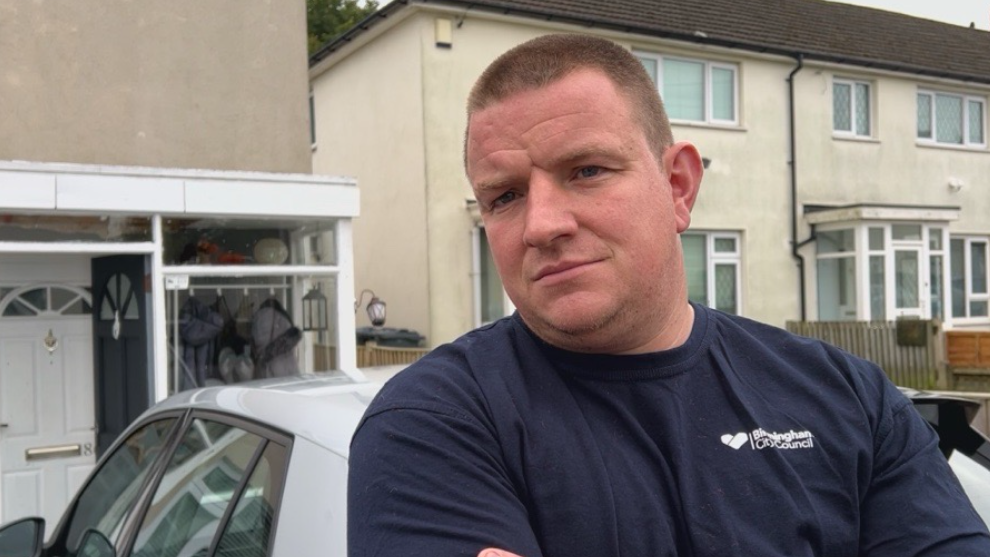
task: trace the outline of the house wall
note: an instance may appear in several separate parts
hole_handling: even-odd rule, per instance
[[[0,102],[5,116],[0,120],[0,159],[147,166],[297,172],[309,172],[305,1],[276,0],[252,2],[249,9],[240,0],[143,2],[97,0],[47,1],[0,0]]]
[[[429,280],[427,266],[431,257],[428,251],[427,195],[421,48],[424,20],[404,21],[370,44],[343,57],[328,71],[315,77],[312,82],[315,106],[316,144],[312,154],[314,172],[341,174],[355,177],[361,186],[361,214],[353,222],[355,295],[368,287],[387,303],[387,326],[414,329],[432,340]],[[357,327],[371,325],[363,309],[357,313]]]
[[[429,319],[420,331],[428,331],[431,346],[450,340],[474,326],[471,231],[476,225],[465,205],[472,195],[463,171],[463,131],[466,123],[465,100],[475,79],[496,56],[523,41],[550,32],[595,32],[633,50],[739,64],[739,126],[673,125],[675,139],[691,141],[710,162],[692,218],[692,229],[706,232],[732,231],[741,233],[741,314],[776,326],[801,317],[799,268],[790,250],[791,213],[790,119],[787,76],[798,65],[794,59],[703,45],[690,44],[480,12],[454,13],[439,7],[411,5],[400,12],[401,22],[381,23],[347,59],[364,59],[369,66],[391,68],[402,52],[420,54],[420,74],[404,80],[379,75],[371,79],[396,92],[381,109],[395,115],[403,129],[415,120],[422,125],[422,160],[423,182],[402,180],[409,195],[396,193],[411,207],[416,194],[426,199],[424,245],[427,255],[404,260],[404,276],[418,284],[420,273],[428,275]],[[795,78],[798,212],[803,204],[873,203],[964,207],[961,218],[950,227],[951,232],[987,232],[990,198],[985,193],[990,167],[990,153],[920,146],[915,142],[916,81],[902,75],[807,62]],[[874,139],[866,141],[833,138],[831,80],[836,72],[843,78],[869,78],[874,84]],[[807,318],[816,318],[814,243],[804,247]],[[394,181],[385,169],[352,167],[366,191]],[[450,48],[435,45],[435,20],[448,19],[453,23]],[[378,219],[380,209],[393,216],[392,208],[365,196],[364,219]],[[380,149],[390,149],[398,140],[384,130],[365,139]],[[946,185],[950,176],[967,184],[955,194]],[[927,83],[934,88],[975,92],[983,90]],[[811,229],[799,219],[798,241],[806,239]],[[357,260],[367,255],[356,232]],[[416,138],[402,139],[408,145],[416,145]]]
[[[919,88],[987,96],[990,91],[986,86],[912,78],[904,75],[812,64],[799,73],[796,82],[796,94],[799,104],[797,157],[799,173],[799,198],[801,203],[839,205],[863,203],[960,207],[959,220],[949,223],[949,234],[990,235],[990,195],[990,151],[918,144],[916,137],[917,92]],[[836,138],[832,131],[832,80],[836,77],[868,81],[873,88],[872,117],[873,137],[868,140]],[[815,246],[811,243],[802,250],[808,262],[807,281],[809,319],[816,318]],[[957,192],[948,187],[950,178],[963,181],[964,187]],[[806,238],[811,229],[801,225],[800,239]]]

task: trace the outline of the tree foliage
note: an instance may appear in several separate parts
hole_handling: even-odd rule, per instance
[[[310,55],[333,38],[347,30],[367,16],[377,10],[379,4],[374,0],[307,0],[308,48]]]

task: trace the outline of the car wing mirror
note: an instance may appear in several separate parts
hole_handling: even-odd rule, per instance
[[[105,535],[97,530],[93,529],[89,529],[84,532],[77,554],[80,557],[115,557],[115,550],[113,545]]]
[[[33,517],[15,521],[0,527],[0,555],[7,557],[39,557],[41,553],[45,528],[45,521],[41,518]]]

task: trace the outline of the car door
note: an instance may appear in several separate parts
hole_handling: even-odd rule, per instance
[[[248,557],[263,557],[270,554],[275,525],[275,517],[281,496],[290,444],[289,437],[245,421],[217,414],[195,414],[178,439],[162,471],[136,519],[133,535],[116,546],[118,554],[140,557],[188,557],[206,555]]]
[[[160,458],[167,450],[181,423],[181,413],[174,412],[147,420],[115,445],[112,450],[100,463],[70,506],[45,550],[44,554],[51,557],[72,556],[76,554],[81,540],[87,531],[95,529],[114,544],[124,539],[128,519],[141,502],[158,469],[162,466]]]

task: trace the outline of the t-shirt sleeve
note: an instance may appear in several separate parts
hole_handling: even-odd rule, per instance
[[[505,470],[501,450],[493,432],[476,418],[459,409],[437,404],[394,405],[367,415],[352,440],[348,492],[348,552],[350,557],[416,556],[475,557],[484,547],[499,547],[526,557],[540,557],[541,553],[528,520],[528,514]]]
[[[872,557],[944,556],[949,557],[990,556],[990,539],[985,525],[973,507],[938,447],[938,436],[906,398],[887,381],[881,389],[883,403],[875,440],[872,477],[861,504],[860,555]]]

